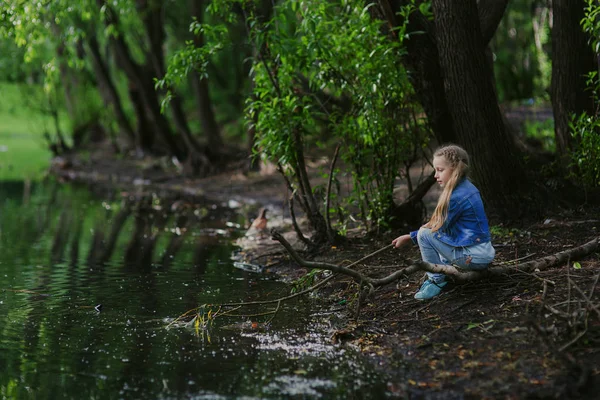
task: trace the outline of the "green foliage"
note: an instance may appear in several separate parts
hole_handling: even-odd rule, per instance
[[[570,124],[572,135],[577,139],[577,144],[571,155],[571,159],[576,171],[574,178],[578,180],[587,187],[600,187],[600,119],[596,116],[591,116],[585,113],[578,115],[574,115]]]
[[[517,228],[508,228],[502,225],[495,225],[490,227],[490,232],[494,240],[500,242],[516,242],[521,238],[530,237],[531,232],[521,230]]]
[[[550,46],[550,23],[551,17],[550,8],[539,2],[511,2],[507,8],[506,12],[491,43],[494,61],[494,65],[499,101],[504,102],[541,98],[548,100],[547,91],[550,85],[551,75],[551,62],[549,58]]]
[[[27,66],[23,65],[24,50],[16,45],[12,39],[8,38],[3,38],[0,33],[0,54],[3,54],[0,58],[0,76],[4,81],[13,82],[23,82],[28,77],[37,75],[40,73],[35,69],[27,68]]]
[[[353,195],[346,199],[350,204],[361,207],[364,221],[373,226],[383,224],[392,204],[393,183],[400,167],[426,140],[427,130],[422,121],[414,116],[419,112],[406,71],[398,61],[404,53],[403,40],[407,34],[404,27],[394,34],[398,40],[383,36],[381,21],[373,19],[364,2],[349,0],[340,3],[331,3],[316,1],[288,1],[277,7],[273,20],[263,25],[250,21],[258,46],[264,46],[269,50],[255,59],[253,64],[254,92],[247,105],[248,120],[255,125],[257,136],[256,150],[264,159],[277,160],[291,181],[295,177],[299,162],[298,141],[293,138],[300,136],[303,148],[308,151],[318,144],[323,136],[345,144],[341,153],[343,160],[352,167]],[[324,102],[346,102],[347,106],[327,107]],[[407,14],[413,11],[408,8],[403,11]]]
[[[307,289],[315,284],[318,278],[324,275],[322,270],[317,269],[313,269],[294,281],[292,283],[291,293],[297,293]]]
[[[49,163],[51,155],[45,142],[44,133],[48,133],[52,136],[55,128],[53,120],[47,111],[48,96],[43,91],[41,85],[31,85],[0,82],[0,132],[0,180],[36,179],[42,176]],[[61,129],[66,129],[68,125],[63,113],[61,111],[59,120]]]
[[[547,120],[539,121],[526,121],[524,125],[525,136],[538,140],[542,145],[544,150],[550,152],[554,153],[556,148],[555,141],[554,122],[551,118]]]
[[[193,40],[186,41],[184,47],[176,52],[171,56],[167,66],[167,71],[164,77],[156,80],[156,88],[162,90],[167,90],[167,94],[161,103],[161,107],[164,112],[172,97],[170,89],[174,87],[179,87],[186,82],[185,80],[192,72],[196,72],[200,78],[208,78],[208,65],[211,59],[217,54],[222,51],[224,47],[230,44],[227,30],[224,25],[217,25],[203,24],[194,19],[189,28],[194,35],[203,35],[206,43],[201,47],[197,47]]]
[[[589,115],[585,112],[579,115],[573,115],[570,122],[570,126],[571,132],[575,140],[576,146],[571,155],[571,161],[574,167],[575,172],[573,177],[586,187],[600,187],[600,80],[597,71],[593,71],[588,76],[587,86],[593,95],[594,101],[596,108],[594,115]],[[587,0],[586,14],[581,23],[583,30],[590,34],[590,44],[598,54],[600,47],[600,5],[597,1],[591,0]]]
[[[597,0],[586,0],[587,5],[586,8],[586,13],[584,18],[581,23],[583,30],[589,34],[591,39],[591,43],[592,47],[598,55],[600,52],[600,5]]]

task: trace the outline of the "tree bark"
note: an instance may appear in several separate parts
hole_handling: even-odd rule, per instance
[[[585,111],[592,116],[594,112],[594,103],[591,91],[587,90],[586,79],[587,73],[598,69],[598,59],[588,43],[588,36],[582,29],[580,22],[584,16],[584,1],[552,0],[553,11],[552,42],[552,74],[551,93],[555,126],[555,138],[558,155],[566,159],[574,144],[569,127],[570,117],[574,113],[580,114]]]
[[[429,123],[438,143],[457,142],[457,136],[454,130],[452,118],[445,95],[443,77],[440,67],[438,49],[436,45],[437,35],[434,24],[419,12],[413,12],[410,17],[408,31],[412,33],[406,43],[408,52],[403,61],[412,72],[410,78],[428,119]],[[478,9],[483,39],[483,46],[487,46],[494,34],[503,16],[508,0],[480,0]],[[403,22],[398,15],[401,7],[407,3],[404,1],[378,0],[378,17],[386,21],[391,35]]]
[[[297,159],[294,163],[296,171],[296,178],[299,185],[302,202],[305,206],[305,211],[310,224],[314,230],[315,233],[311,240],[314,244],[321,244],[327,242],[328,236],[327,225],[323,216],[318,207],[308,176],[305,162],[302,138],[298,127],[292,132],[293,138],[294,152]]]
[[[478,15],[476,0],[458,2],[450,0],[433,0],[432,4],[436,23],[436,40],[446,96],[458,143],[464,146],[472,158],[471,167],[472,175],[486,201],[488,207],[496,211],[501,215],[515,218],[514,211],[519,210],[525,194],[531,192],[524,166],[513,139],[504,122],[495,94],[492,77],[487,66]]]
[[[508,0],[478,0],[478,16],[481,28],[481,32],[484,46],[487,46],[493,37],[505,13],[506,8],[508,4]]]

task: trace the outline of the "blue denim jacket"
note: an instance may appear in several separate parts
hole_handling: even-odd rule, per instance
[[[435,233],[435,237],[442,242],[452,246],[460,247],[464,247],[491,241],[491,236],[489,230],[489,226],[479,191],[468,179],[463,179],[455,188],[452,193],[450,199],[447,218],[442,227]],[[418,245],[417,238],[417,231],[414,231],[409,233],[414,243]]]

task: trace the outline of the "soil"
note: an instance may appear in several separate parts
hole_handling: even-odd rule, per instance
[[[357,319],[357,285],[348,278],[339,278],[320,291],[318,298],[333,309],[343,308],[347,313],[346,325],[332,331],[331,341],[360,349],[389,377],[390,398],[441,399],[479,399],[600,398],[600,292],[596,286],[600,272],[600,251],[581,259],[534,273],[519,272],[519,263],[549,255],[586,243],[600,235],[600,208],[582,205],[579,209],[559,211],[539,221],[521,221],[518,225],[506,226],[496,221],[490,221],[495,227],[493,241],[497,254],[494,265],[513,265],[513,270],[504,276],[467,283],[449,283],[440,296],[425,302],[412,298],[423,278],[422,274],[407,276],[392,284],[377,289],[361,306]],[[126,190],[140,194],[155,193],[165,198],[190,202],[207,202],[241,209],[250,216],[262,206],[270,210],[269,226],[285,231],[288,239],[294,237],[285,205],[288,194],[283,180],[272,169],[256,175],[233,170],[205,179],[184,178],[174,172],[167,161],[117,159],[99,147],[84,160],[79,156],[64,156],[54,160],[51,172],[63,180],[83,182],[98,190]],[[318,254],[301,253],[308,259],[346,265],[388,245],[394,237],[406,232],[392,232],[377,236],[365,234],[359,230],[351,230],[346,244],[321,250]],[[260,263],[290,280],[308,272],[291,261],[277,242],[262,238],[242,238],[240,256],[245,262]],[[368,276],[385,276],[419,258],[418,248],[385,250],[355,267]],[[319,163],[315,162],[314,176],[317,180]]]

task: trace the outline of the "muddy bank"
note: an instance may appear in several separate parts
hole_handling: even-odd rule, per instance
[[[343,346],[356,346],[389,376],[389,389],[391,398],[597,398],[595,390],[600,384],[600,298],[596,287],[600,265],[600,256],[597,251],[576,263],[570,262],[551,269],[533,273],[518,272],[519,263],[580,245],[598,236],[600,231],[599,209],[583,208],[547,216],[544,221],[523,222],[520,226],[506,226],[495,223],[493,242],[498,250],[495,264],[512,265],[515,270],[505,276],[464,284],[450,283],[440,297],[428,302],[413,300],[423,274],[407,276],[374,292],[356,315],[357,285],[348,278],[339,277],[314,296],[334,309],[347,311],[345,326],[331,331],[331,340]],[[249,223],[260,206],[272,210],[268,226],[276,226],[290,238],[294,236],[286,213],[288,193],[284,183],[275,172],[246,176],[235,169],[206,179],[184,178],[155,161],[126,161],[93,156],[85,162],[74,158],[54,161],[51,173],[60,179],[84,183],[95,189],[122,195],[143,197],[152,193],[174,202],[232,207],[248,215]],[[403,232],[391,232],[378,237],[366,237],[358,230],[352,231],[348,243],[313,254],[301,253],[311,260],[347,265],[389,244],[392,238]],[[248,238],[240,255],[243,260],[261,264],[291,279],[307,272],[291,261],[279,244],[266,237]],[[382,277],[419,258],[418,248],[403,250],[389,249],[355,267],[368,276]]]

